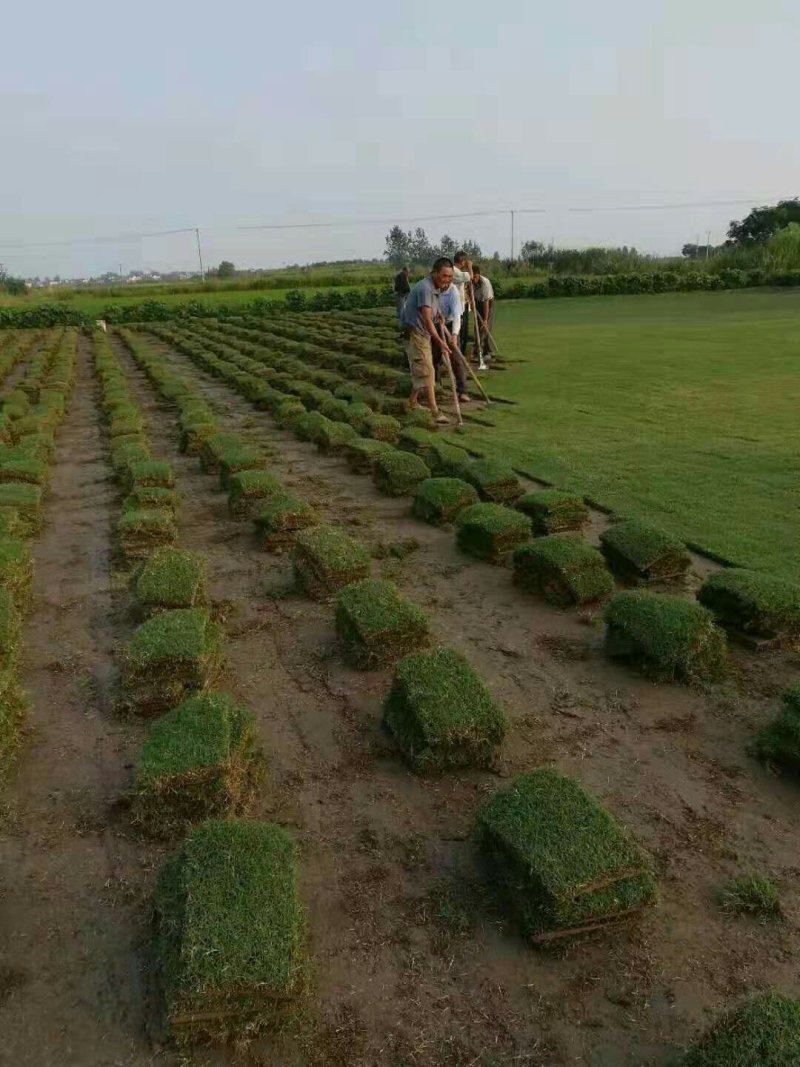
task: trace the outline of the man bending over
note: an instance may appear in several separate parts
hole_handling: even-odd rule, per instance
[[[436,260],[430,273],[412,288],[400,316],[400,326],[412,381],[412,389],[408,404],[411,409],[418,407],[420,393],[425,392],[429,409],[438,425],[450,422],[446,416],[438,411],[436,397],[433,358],[433,345],[441,343],[435,321],[441,317],[440,294],[451,285],[453,277],[453,265],[450,259],[443,257]]]

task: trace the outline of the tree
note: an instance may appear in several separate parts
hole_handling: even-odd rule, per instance
[[[545,251],[545,243],[534,240],[529,240],[524,242],[520,249],[520,258],[529,262],[533,262],[538,257],[542,255]]]
[[[764,206],[753,209],[742,222],[732,221],[728,230],[728,244],[739,246],[763,245],[775,234],[793,222],[800,223],[800,198],[779,201],[775,206]]]
[[[794,270],[800,267],[800,224],[793,222],[781,229],[770,238],[767,243],[767,250],[771,268],[778,270]]]
[[[394,266],[401,267],[412,262],[412,252],[413,236],[411,232],[406,233],[400,226],[395,225],[386,236],[385,243],[384,258]]]
[[[216,271],[216,276],[221,279],[232,278],[235,274],[235,267],[233,263],[229,261],[221,261]]]

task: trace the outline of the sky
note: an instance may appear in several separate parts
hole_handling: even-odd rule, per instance
[[[743,217],[753,205],[800,194],[800,145],[796,120],[800,6],[795,0],[561,0],[556,4],[462,0],[457,4],[351,2],[333,4],[151,0],[122,5],[96,0],[41,0],[35,5],[12,4],[4,13],[0,70],[0,260],[11,274],[84,276],[110,270],[197,269],[196,235],[136,236],[199,227],[206,265],[229,259],[242,268],[381,255],[391,219],[411,226],[430,216],[478,213],[475,217],[421,223],[430,235],[477,239],[486,254],[511,252],[510,209],[515,209],[515,244],[530,238],[565,246],[632,245],[646,252],[678,252],[685,241],[722,241],[730,219]],[[330,223],[330,227],[272,230],[244,226]]]

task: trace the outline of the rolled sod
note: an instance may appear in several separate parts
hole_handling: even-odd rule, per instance
[[[406,759],[420,774],[468,766],[486,766],[504,737],[507,726],[504,712],[490,694],[479,676],[463,656],[447,647],[428,652],[411,653],[398,663],[391,688],[384,705],[384,721]]]
[[[481,807],[477,820],[478,839],[493,883],[525,935],[534,941],[566,936],[599,927],[628,916],[655,902],[657,891],[650,860],[625,827],[577,782],[552,768],[540,768],[515,779],[508,788],[497,793]]]
[[[712,613],[702,606],[673,596],[661,595],[645,590],[620,592],[605,608],[606,634],[606,651],[609,656],[629,661],[651,677],[664,680],[677,678],[688,680],[719,677],[722,673],[727,661],[727,647],[724,633],[715,625]]]
[[[800,684],[796,684],[784,693],[782,699],[782,707],[776,718],[761,729],[756,736],[753,746],[753,754],[763,760],[795,772],[800,772]]]
[[[387,580],[369,578],[350,584],[340,591],[336,599],[336,630],[346,647],[348,661],[362,669],[376,669],[390,664],[400,657],[426,644],[430,634],[428,620],[422,611],[403,597],[394,583]]]
[[[127,647],[123,660],[123,682],[134,705],[141,714],[150,715],[161,713],[176,705],[193,691],[201,690],[213,683],[222,665],[222,631],[205,610],[197,608],[168,611],[153,617],[138,627]]]
[[[297,399],[288,399],[283,401],[274,408],[273,412],[273,416],[277,425],[283,428],[288,428],[292,427],[298,418],[306,414],[307,410],[302,402]]]
[[[208,693],[190,697],[151,725],[139,758],[132,811],[134,821],[151,836],[166,837],[185,831],[188,826],[207,818],[234,814],[239,811],[251,792],[256,748],[255,724],[251,713],[226,694]]]
[[[179,450],[185,454],[199,454],[204,443],[210,438],[218,433],[218,426],[213,417],[203,418],[199,417],[182,421],[179,442]]]
[[[336,454],[342,452],[349,442],[357,438],[357,432],[349,422],[339,421],[321,426],[314,436],[314,440],[320,451],[326,454]]]
[[[366,421],[373,413],[372,408],[366,403],[356,401],[347,404],[347,414],[345,420],[350,423],[357,432],[360,436],[366,432]]]
[[[128,558],[141,558],[147,555],[156,547],[174,544],[177,539],[177,528],[172,514],[164,509],[124,511],[117,524],[117,533],[121,550]]]
[[[319,408],[319,410],[325,417],[334,422],[344,422],[348,421],[349,409],[348,403],[344,400],[331,396],[323,401]]]
[[[10,483],[0,486],[0,509],[6,509],[13,508],[17,514],[17,518],[22,530],[26,536],[32,536],[40,530],[42,525],[42,491],[40,487],[21,483]]]
[[[149,460],[130,463],[128,470],[128,477],[129,487],[150,487],[173,488],[175,483],[174,473],[170,464],[164,461]]]
[[[399,438],[402,427],[400,422],[390,415],[375,414],[366,418],[365,423],[365,429],[368,436],[376,440],[385,441],[395,445]]]
[[[434,477],[425,480],[418,485],[415,493],[412,509],[415,516],[432,525],[442,525],[454,522],[459,514],[466,508],[479,503],[477,489],[458,478]]]
[[[561,606],[577,605],[596,601],[612,591],[614,584],[601,553],[579,537],[561,537],[553,535],[537,539],[516,549],[513,556],[514,576],[516,583],[525,590],[542,596],[551,603]]]
[[[295,436],[300,440],[309,441],[313,441],[321,429],[324,427],[332,425],[331,421],[325,418],[319,411],[314,410],[307,412],[296,419],[292,426],[292,430]]]
[[[427,430],[435,430],[435,423],[431,412],[424,408],[418,407],[413,409],[405,411],[402,418],[402,423],[404,427],[410,429],[415,428],[419,428]],[[412,385],[410,377],[398,391],[406,395],[410,390]]]
[[[24,525],[20,520],[19,512],[15,507],[7,506],[0,506],[0,539],[15,539],[24,536]]]
[[[482,499],[497,504],[513,503],[523,494],[523,488],[517,477],[509,467],[497,461],[489,459],[480,459],[466,463],[459,470],[457,476],[473,485],[478,491]]]
[[[163,510],[174,516],[178,506],[178,497],[175,491],[167,488],[140,486],[133,489],[123,500],[123,510],[127,512],[141,510]]]
[[[298,532],[318,524],[319,518],[312,506],[300,498],[282,492],[273,496],[260,506],[259,511],[254,520],[257,534],[265,550],[276,551],[293,543]]]
[[[373,471],[373,481],[382,492],[392,497],[411,495],[419,484],[430,477],[430,470],[420,457],[409,452],[395,450],[377,455]]]
[[[344,454],[350,468],[354,473],[365,474],[372,472],[377,458],[381,453],[394,450],[394,446],[388,442],[375,440],[370,438],[356,437],[348,442],[344,449]]]
[[[132,464],[148,460],[150,456],[149,447],[146,442],[137,439],[127,441],[112,448],[111,453],[111,462],[116,475],[123,483],[129,483],[129,468]]]
[[[580,496],[558,490],[544,490],[526,494],[517,501],[516,507],[531,519],[534,535],[545,535],[563,531],[578,530],[589,520],[589,510]]]
[[[29,545],[25,541],[3,538],[0,542],[0,588],[5,589],[12,599],[17,610],[22,614],[26,612],[30,602],[33,576],[33,569]]]
[[[241,472],[259,472],[265,469],[267,462],[266,457],[263,451],[248,445],[243,445],[233,448],[224,450],[219,456],[220,478],[220,487],[224,490],[229,490],[232,478]]]
[[[430,467],[434,476],[463,479],[461,475],[463,465],[470,462],[469,455],[466,450],[443,441],[437,440],[431,444],[428,450],[428,457],[426,461]]]
[[[144,421],[140,414],[132,415],[133,414],[120,416],[113,418],[109,424],[109,434],[112,440],[119,437],[142,432],[144,428]]]
[[[404,427],[400,434],[398,441],[398,449],[418,455],[430,467],[430,455],[432,446],[437,442],[436,433],[422,427],[413,425]]]
[[[21,632],[21,619],[12,590],[0,585],[0,700],[12,681],[19,655]],[[2,744],[2,734],[0,730],[0,747]]]
[[[263,505],[264,501],[285,491],[279,477],[264,470],[246,470],[232,476],[229,483],[228,504],[231,515],[238,518],[252,517]]]
[[[145,612],[195,607],[206,601],[205,563],[201,558],[189,551],[168,547],[162,547],[156,549],[136,572],[133,581],[134,595]]]
[[[171,1033],[179,1040],[220,1039],[245,1032],[250,1034],[279,1024],[292,1000],[302,993],[305,983],[304,950],[304,917],[297,886],[295,847],[285,830],[273,824],[236,820],[210,820],[195,828],[161,871],[154,896],[156,924],[155,951],[160,960],[160,974]]]
[[[299,587],[314,599],[322,600],[332,596],[340,589],[350,583],[369,576],[371,563],[369,553],[365,546],[337,528],[322,525],[301,531],[296,535],[293,557],[294,572]]]
[[[241,447],[244,443],[239,435],[232,433],[218,433],[209,437],[204,441],[200,450],[200,464],[203,471],[208,474],[218,474],[220,470],[220,458],[228,450]]]
[[[623,578],[645,582],[674,580],[684,576],[691,563],[691,558],[685,545],[678,539],[656,528],[634,520],[619,522],[601,533],[600,538],[602,549],[612,569]]]
[[[719,624],[736,633],[765,639],[796,638],[800,633],[800,588],[770,575],[732,567],[713,574],[704,583],[698,594],[699,601],[712,611]]]
[[[0,455],[0,483],[24,483],[42,487],[47,479],[47,466],[39,460],[35,459],[16,458],[3,460]]]
[[[753,996],[737,1007],[725,1013],[702,1035],[698,1041],[678,1062],[678,1067],[794,1067],[800,1063],[800,1000],[773,991]]]
[[[530,520],[524,514],[502,505],[490,503],[479,503],[462,510],[456,520],[457,544],[464,551],[480,559],[498,563],[505,555],[531,538]]]

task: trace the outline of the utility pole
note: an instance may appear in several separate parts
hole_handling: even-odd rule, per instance
[[[196,239],[200,270],[201,281],[204,281],[204,270],[200,238],[200,233],[199,228],[195,228]]]
[[[122,264],[119,264],[118,275],[121,282],[122,280]]]
[[[513,261],[515,257],[515,214],[514,209],[510,210],[511,230],[511,260]]]
[[[710,242],[711,232],[709,229],[707,232],[706,255],[706,262],[710,257]]]

